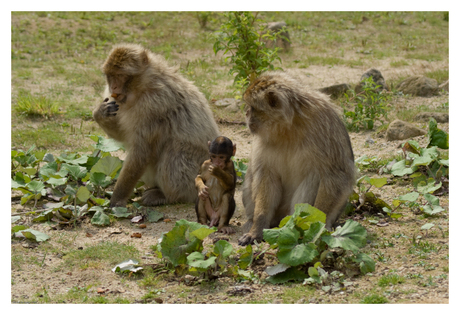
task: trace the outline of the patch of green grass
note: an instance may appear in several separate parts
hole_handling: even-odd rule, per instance
[[[404,109],[397,111],[396,116],[400,119],[404,121],[413,122],[416,115],[422,112],[433,112],[444,113],[448,113],[449,111],[448,105],[446,106],[439,106],[435,109],[429,107],[425,105],[421,105],[414,108],[410,108]]]
[[[154,298],[158,298],[163,291],[164,290],[159,290],[153,289],[155,290],[151,290],[143,296],[142,295],[141,299],[144,303],[148,303],[153,301]]]
[[[64,256],[64,267],[77,267],[81,269],[93,268],[96,269],[105,268],[106,265],[113,266],[127,259],[134,259],[139,260],[140,256],[139,250],[132,245],[121,244],[115,241],[113,242],[105,242],[92,246],[87,247],[82,250],[72,249]]]
[[[390,275],[385,275],[381,277],[378,281],[378,285],[381,287],[385,287],[390,285],[394,285],[401,284],[405,282],[405,278],[396,274],[388,274]]]
[[[449,70],[448,70],[438,69],[440,70],[429,71],[431,72],[426,72],[424,75],[429,78],[435,79],[439,84],[443,83],[449,79]]]
[[[281,297],[283,301],[283,303],[287,303],[291,304],[296,302],[302,299],[305,299],[305,302],[308,303],[309,298],[314,294],[316,290],[313,286],[295,285],[291,285],[285,289]]]
[[[407,66],[410,64],[405,60],[400,60],[396,61],[392,61],[390,64],[391,67],[396,67],[394,68],[400,67]]]
[[[385,297],[381,295],[377,294],[372,294],[364,297],[360,302],[362,304],[382,304],[389,303],[388,299]]]
[[[59,113],[59,104],[53,100],[45,96],[34,96],[28,92],[20,91],[16,101],[16,105],[13,107],[16,113],[27,116],[32,116],[53,117]]]
[[[407,59],[416,59],[428,61],[440,61],[444,59],[445,58],[441,55],[437,53],[409,53],[404,57]]]

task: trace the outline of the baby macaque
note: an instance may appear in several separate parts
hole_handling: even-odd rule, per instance
[[[235,204],[234,197],[236,182],[236,174],[233,162],[230,157],[236,154],[236,144],[233,144],[231,140],[226,137],[221,136],[210,142],[208,140],[210,159],[203,162],[198,175],[195,180],[195,185],[198,192],[198,196],[195,207],[198,223],[206,225],[210,221],[209,226],[217,226],[219,232],[226,234],[230,234],[235,233],[234,229],[229,226],[229,222],[235,211]]]

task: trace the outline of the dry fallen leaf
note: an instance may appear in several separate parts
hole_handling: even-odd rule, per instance
[[[147,227],[146,224],[141,224],[140,223],[139,228],[144,229]]]
[[[97,288],[97,292],[98,294],[102,294],[108,291],[109,291],[109,289]]]
[[[140,233],[133,233],[131,236],[131,238],[141,238],[142,236],[142,234]]]
[[[143,216],[141,215],[137,216],[136,216],[131,219],[131,222],[136,223],[142,222],[143,220]]]
[[[164,219],[164,222],[171,222],[171,219]]]
[[[91,237],[94,236],[90,233],[86,233],[86,237]]]

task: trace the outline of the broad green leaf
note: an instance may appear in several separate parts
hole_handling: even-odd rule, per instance
[[[353,260],[354,261],[358,263],[362,274],[364,274],[375,271],[375,264],[374,260],[367,255],[363,253],[358,253]]]
[[[423,208],[424,213],[428,214],[429,215],[434,215],[443,211],[445,211],[445,209],[438,205],[432,205],[426,204],[428,205],[424,205]]]
[[[56,211],[58,211],[60,215],[69,220],[73,218],[75,216],[73,211],[70,209],[64,208],[60,208]]]
[[[214,257],[210,257],[206,260],[205,261],[205,257],[202,253],[198,252],[194,252],[187,256],[187,264],[192,267],[196,268],[199,270],[206,270],[210,267],[215,265],[215,261],[217,257],[213,256]]]
[[[146,212],[147,216],[147,220],[150,222],[154,223],[159,221],[163,219],[164,218],[164,214],[156,210],[152,209],[147,209]]]
[[[117,151],[121,149],[123,149],[123,145],[115,140],[114,139],[106,138],[100,136],[96,136],[92,135],[90,137],[93,141],[98,142],[93,146],[97,149],[106,152],[110,152]]]
[[[29,228],[23,225],[19,225],[12,227],[11,231],[14,233],[18,232],[22,230],[27,230],[25,229]]]
[[[213,249],[213,253],[216,255],[221,257],[225,259],[226,258],[230,256],[233,251],[233,249],[232,245],[228,242],[224,240],[220,240],[216,242]]]
[[[285,271],[291,267],[292,266],[290,266],[286,264],[281,263],[274,266],[270,266],[265,269],[265,272],[270,276],[272,276]]]
[[[71,185],[67,185],[64,191],[65,191],[66,194],[71,196],[75,196],[77,192],[77,190]]]
[[[406,167],[406,161],[404,160],[403,160],[396,162],[391,168],[391,174],[395,176],[403,176],[407,174],[411,174],[415,172],[418,168],[416,166],[412,167]]]
[[[14,223],[21,219],[21,217],[19,216],[12,216],[11,219],[11,223]]]
[[[25,167],[27,168],[23,168],[23,171],[28,175],[31,177],[33,177],[33,175],[35,175],[37,171],[34,167]]]
[[[111,177],[106,175],[103,173],[95,172],[91,172],[90,175],[89,180],[94,184],[103,188],[107,187],[112,182],[112,178]]]
[[[140,264],[139,263],[137,260],[132,259],[128,259],[118,264],[113,268],[112,269],[113,272],[133,272],[135,273],[143,269],[142,267],[138,267],[136,266]]]
[[[417,186],[417,190],[422,194],[432,193],[441,188],[442,184],[442,182],[440,182],[437,184],[436,185],[436,180],[432,178],[429,178],[427,182],[419,182]]]
[[[200,240],[204,240],[207,236],[216,231],[216,229],[214,228],[202,227],[198,229],[190,233],[190,234],[195,236],[196,237]]]
[[[243,253],[240,256],[238,263],[239,268],[243,269],[247,269],[252,263],[253,259],[253,250],[251,245],[249,244],[243,249]]]
[[[41,232],[31,229],[25,229],[27,230],[22,230],[17,233],[20,233],[28,239],[33,240],[38,242],[42,242],[48,240],[50,237],[47,235]]]
[[[311,262],[315,257],[319,255],[318,251],[316,249],[316,245],[312,243],[306,244],[300,244],[290,248],[284,247],[279,249],[277,256],[280,262],[287,264],[291,266],[295,266],[309,262]]]
[[[405,201],[413,202],[417,200],[419,196],[419,193],[417,192],[412,192],[398,197],[398,200]]]
[[[51,185],[55,186],[53,187],[64,185],[66,184],[68,179],[67,177],[62,177],[58,176],[54,177],[55,176],[51,177],[46,181],[46,182]]]
[[[26,188],[30,190],[33,194],[41,194],[42,196],[46,194],[46,191],[44,190],[45,186],[41,181],[38,181],[34,180],[26,184]]]
[[[84,155],[78,158],[69,158],[59,157],[59,161],[60,160],[66,163],[73,165],[82,165],[86,163],[87,163],[88,157],[87,155]]]
[[[315,222],[311,224],[309,229],[305,231],[302,242],[307,243],[311,242],[315,243],[316,241],[322,234],[325,230],[325,224],[321,222]]]
[[[358,164],[364,165],[368,165],[370,164],[369,159],[367,156],[368,155],[364,155],[360,157],[356,159],[355,158],[355,163]]]
[[[278,245],[280,249],[284,248],[285,249],[290,249],[297,245],[300,237],[300,233],[295,229],[289,229],[284,227],[279,230],[280,231],[279,236],[277,240]]]
[[[437,123],[435,119],[431,118],[430,119],[429,125],[428,136],[429,142],[428,147],[436,146],[442,149],[448,149],[449,147],[449,135],[445,132],[437,127]]]
[[[287,228],[292,228],[295,226],[303,230],[309,230],[311,223],[317,222],[321,222],[325,223],[326,217],[325,213],[314,207],[308,204],[296,204],[294,213],[290,219],[285,226]]]
[[[11,179],[11,187],[12,189],[16,189],[21,187],[21,188],[25,187],[26,184],[23,180],[17,181],[13,179]]]
[[[354,252],[358,251],[361,247],[365,246],[366,242],[367,233],[365,228],[358,223],[351,220],[347,220],[343,227],[337,230],[330,235],[323,235],[322,240],[326,242],[331,248],[340,247],[346,250],[350,250]]]
[[[94,206],[90,208],[89,207],[88,212],[91,212],[104,211],[104,208],[100,206]]]
[[[202,241],[190,233],[193,228],[192,223],[182,219],[176,222],[176,224],[173,229],[163,235],[161,242],[160,241],[161,251],[163,257],[169,259],[174,266],[177,266],[181,264],[185,264],[187,261],[186,259],[188,254],[193,252],[202,250]],[[197,223],[200,227],[201,225]]]
[[[43,158],[43,161],[48,162],[48,164],[54,162],[55,160],[53,154],[49,153],[46,153]]]
[[[53,213],[54,209],[51,209],[43,212],[38,216],[31,221],[33,222],[45,222],[51,220],[52,216],[53,218]]]
[[[449,160],[440,159],[442,160],[438,160],[438,163],[447,167],[449,167]]]
[[[129,217],[132,213],[127,211],[129,210],[125,207],[114,207],[112,208],[111,209],[111,214],[116,217],[121,218],[125,218]]]
[[[428,155],[423,155],[425,156],[419,156],[414,159],[412,165],[410,166],[419,166],[421,165],[426,166],[430,164],[434,161],[432,157]]]
[[[76,197],[80,203],[84,203],[88,200],[91,195],[91,194],[88,189],[84,186],[80,186],[76,194]]]
[[[377,188],[379,188],[387,184],[387,179],[384,177],[380,178],[371,178],[369,182],[369,183]]]
[[[430,229],[435,225],[431,223],[428,223],[424,225],[421,227],[421,230],[426,230]]]
[[[317,283],[321,283],[322,282],[318,272],[317,268],[313,267],[309,267],[308,270],[308,274],[311,278],[312,279]]]
[[[285,271],[274,275],[267,278],[266,280],[271,283],[274,284],[279,284],[284,283],[289,281],[293,281],[297,282],[302,281],[306,278],[309,277],[302,271],[301,271],[294,267],[291,267]]]
[[[122,162],[119,158],[110,156],[106,156],[108,157],[101,158],[93,167],[92,166],[91,173],[102,173],[106,175],[111,177],[113,179],[122,166]]]
[[[87,172],[86,168],[78,165],[62,164],[62,168],[68,170],[68,174],[71,175],[74,180],[77,180],[82,178],[86,176]]]
[[[95,225],[105,226],[106,225],[110,225],[110,218],[102,211],[96,211],[91,220],[91,223]]]

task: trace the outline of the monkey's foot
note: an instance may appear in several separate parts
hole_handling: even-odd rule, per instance
[[[254,240],[258,240],[260,238],[256,237],[255,237],[249,233],[245,233],[238,241],[238,245],[243,246],[254,243]]]
[[[113,195],[110,201],[109,207],[126,207],[127,201],[125,200],[117,200],[117,198],[113,198]]]
[[[155,206],[165,204],[167,201],[165,196],[161,190],[157,188],[153,188],[146,190],[143,194],[141,199],[141,203],[146,206]]]
[[[226,235],[233,234],[235,233],[235,231],[232,227],[226,226],[219,228],[218,231],[219,233],[228,234]]]

